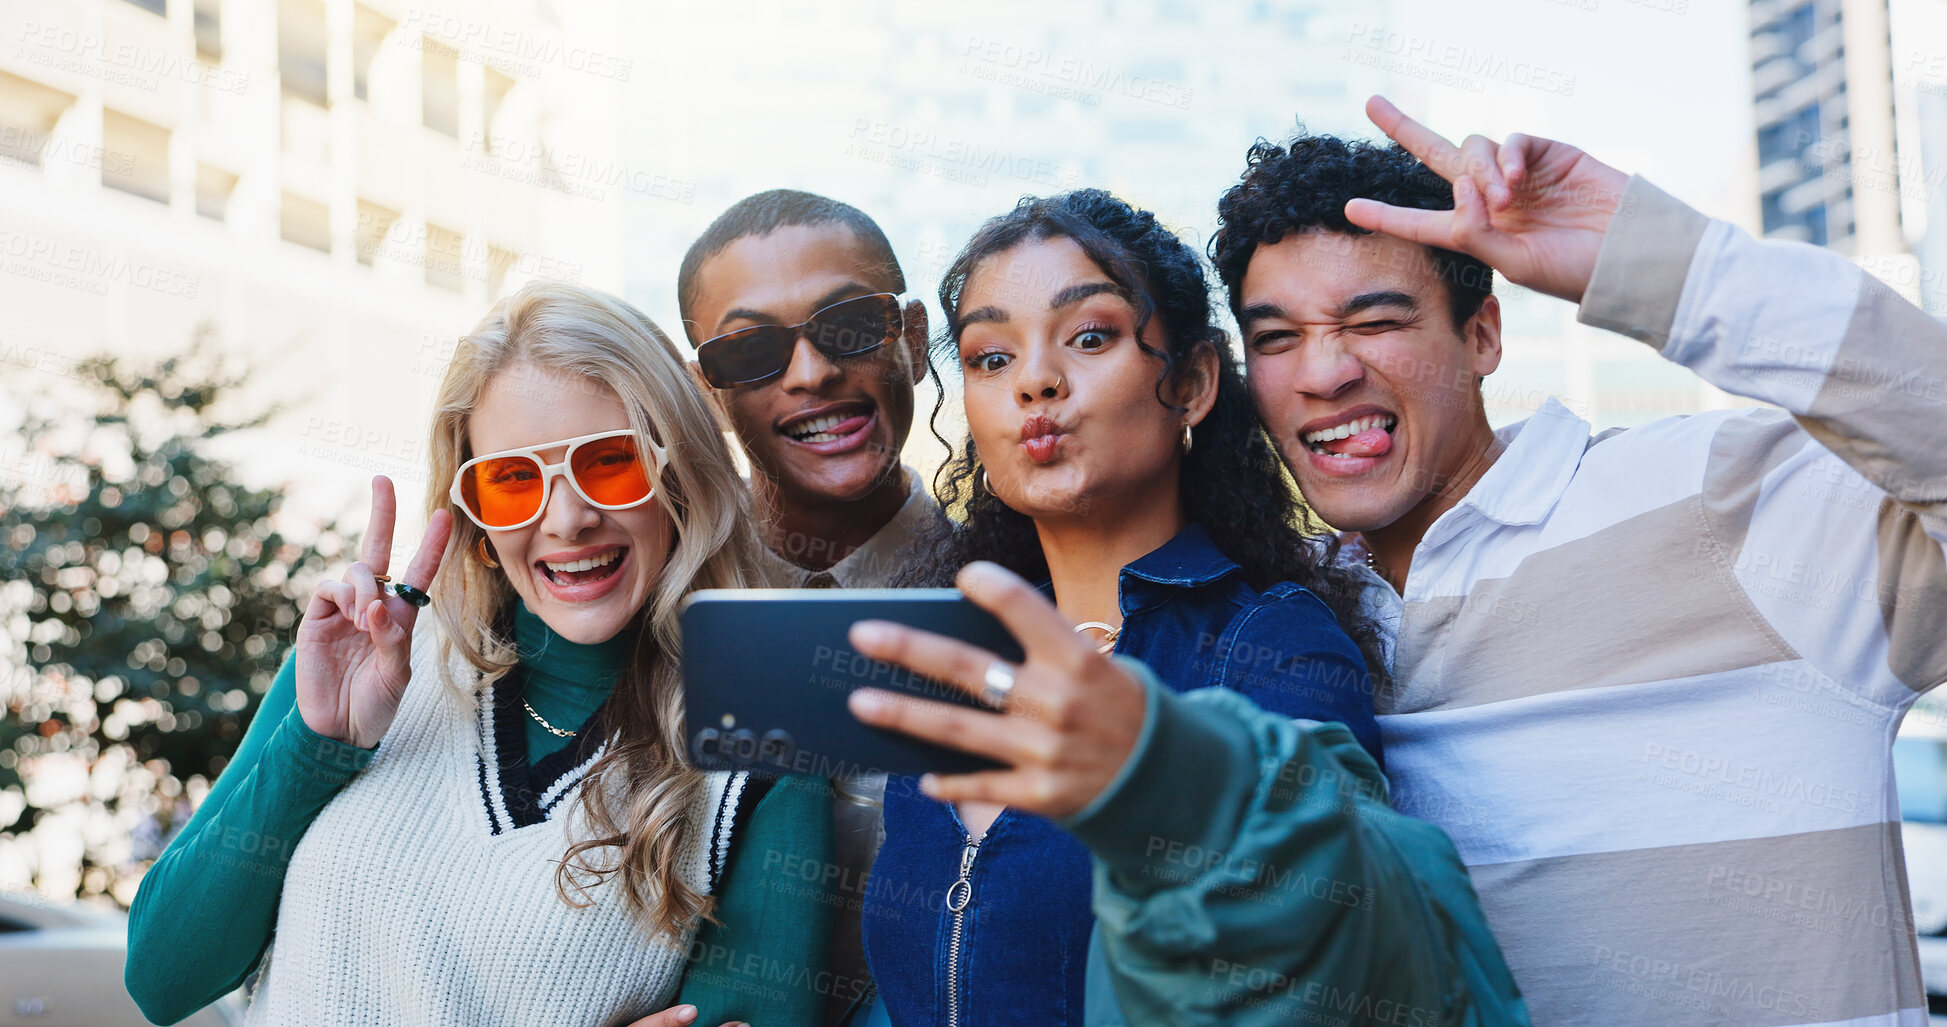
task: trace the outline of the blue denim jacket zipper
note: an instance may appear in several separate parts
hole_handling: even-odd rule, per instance
[[[946,893],[946,907],[953,915],[947,965],[948,1027],[959,1027],[959,960],[964,924],[965,911],[972,901],[971,871],[981,843],[968,834],[962,854],[959,876]]]

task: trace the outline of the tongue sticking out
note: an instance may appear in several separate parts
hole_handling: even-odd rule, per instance
[[[1343,439],[1331,441],[1323,444],[1323,448],[1332,453],[1351,456],[1374,457],[1382,456],[1391,449],[1391,434],[1384,429],[1375,427]]]

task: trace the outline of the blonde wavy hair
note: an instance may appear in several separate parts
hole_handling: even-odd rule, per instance
[[[598,725],[608,745],[582,783],[577,801],[586,831],[570,830],[571,845],[556,871],[557,891],[573,906],[591,904],[589,889],[619,875],[630,910],[670,937],[712,910],[712,901],[682,880],[681,859],[695,832],[709,828],[692,820],[704,777],[685,760],[678,607],[693,589],[743,587],[756,581],[756,542],[747,487],[738,475],[719,425],[669,338],[641,312],[611,295],[561,283],[532,283],[502,300],[457,346],[438,395],[429,436],[431,472],[427,516],[451,504],[445,487],[472,453],[468,418],[494,376],[525,365],[566,373],[619,396],[633,428],[656,440],[667,452],[656,478],[657,499],[674,524],[674,541],[654,589],[640,613],[638,642]],[[443,631],[441,667],[452,665],[455,650],[480,672],[473,682],[451,685],[475,696],[519,662],[512,639],[500,633],[518,597],[505,574],[473,556],[485,533],[456,508],[453,531],[432,589],[433,609]]]

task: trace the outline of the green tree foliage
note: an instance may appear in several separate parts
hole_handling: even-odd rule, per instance
[[[298,542],[275,529],[280,495],[241,485],[231,465],[210,452],[217,438],[259,427],[271,411],[225,416],[237,403],[244,375],[223,372],[200,341],[184,355],[141,367],[105,356],[77,362],[60,403],[29,395],[16,473],[0,480],[0,697],[0,836],[26,834],[47,817],[67,815],[85,839],[80,868],[37,867],[40,884],[73,878],[78,894],[129,898],[129,884],[189,811],[188,799],[223,768],[274,676],[311,586],[342,539],[328,531]],[[86,781],[81,787],[61,787],[57,780]]]

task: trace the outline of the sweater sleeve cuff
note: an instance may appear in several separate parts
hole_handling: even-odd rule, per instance
[[[1659,189],[1640,176],[1632,176],[1605,234],[1591,279],[1577,313],[1580,322],[1642,340],[1661,351],[1669,338],[1694,252],[1710,222],[1707,217]]]
[[[299,710],[293,707],[273,737],[270,746],[280,758],[278,762],[305,780],[334,789],[339,788],[367,766],[376,753],[376,748],[367,749],[324,736],[314,731],[305,723]]]
[[[1166,862],[1170,853],[1232,836],[1259,781],[1254,742],[1247,725],[1224,712],[1187,702],[1160,684],[1145,666],[1125,661],[1146,687],[1147,707],[1142,734],[1117,777],[1097,799],[1062,823],[1116,874],[1144,876],[1146,868]],[[1193,793],[1206,801],[1191,803],[1159,800]]]

